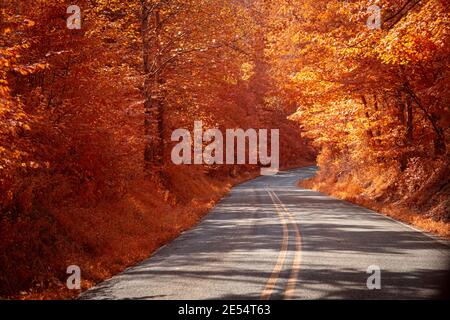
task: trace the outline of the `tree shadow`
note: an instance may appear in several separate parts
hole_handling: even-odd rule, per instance
[[[314,168],[306,171],[288,171],[275,177],[261,177],[236,187],[194,228],[180,235],[176,240],[160,249],[150,258],[83,294],[80,299],[121,299],[133,297],[137,299],[258,299],[271,274],[279,253],[283,230],[267,190],[269,186],[279,197],[299,227],[302,237],[302,260],[294,299],[425,299],[448,298],[449,280],[449,247],[426,236],[364,208],[326,196],[317,192],[296,188],[295,184],[300,176],[314,175]],[[286,261],[277,281],[271,299],[282,299],[287,280],[290,276],[295,249],[293,224],[289,228],[290,241]],[[381,267],[382,290],[370,290],[366,287],[367,267],[373,264]]]

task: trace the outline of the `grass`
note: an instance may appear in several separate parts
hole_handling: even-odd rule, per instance
[[[299,187],[310,189],[334,196],[339,199],[346,200],[358,205],[368,208],[425,231],[450,240],[450,223],[442,221],[436,221],[433,216],[430,216],[429,212],[420,212],[400,202],[392,202],[378,201],[370,198],[364,195],[364,189],[348,181],[329,181],[331,180],[322,181],[317,177],[298,182]]]

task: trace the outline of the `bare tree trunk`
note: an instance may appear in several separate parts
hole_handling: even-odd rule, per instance
[[[443,128],[439,126],[438,119],[439,121],[439,116],[432,112],[430,113],[423,105],[419,98],[414,92],[408,82],[405,84],[405,88],[409,94],[412,101],[414,101],[419,108],[425,115],[425,116],[431,124],[433,129],[435,133],[434,146],[434,152],[435,156],[440,156],[445,154],[446,150],[445,137]]]
[[[398,119],[401,125],[406,126],[405,109],[405,104],[402,91],[399,90],[397,93],[397,99],[398,115]]]
[[[141,28],[143,45],[144,86],[143,90],[144,98],[144,132],[145,136],[144,159],[144,167],[146,172],[150,174],[152,170],[159,170],[163,162],[163,110],[164,112],[163,98],[161,95],[161,90],[162,81],[160,73],[160,33],[161,25],[159,9],[155,6],[150,9],[147,5],[147,1],[142,0],[142,24]],[[149,62],[153,59],[153,64]]]
[[[407,118],[406,137],[406,142],[408,146],[412,146],[413,144],[413,113],[412,100],[408,95],[406,104],[407,114]]]
[[[414,121],[413,107],[411,98],[408,94],[406,97],[406,103],[400,97],[400,106],[402,115],[401,120],[404,125],[406,129],[404,139],[404,144],[407,149],[402,153],[400,161],[400,169],[402,172],[406,170],[409,159],[411,155],[411,150],[407,150],[413,145]],[[405,108],[406,110],[406,118],[405,115]]]
[[[432,112],[431,117],[433,120],[433,127],[435,131],[434,148],[435,156],[440,156],[445,155],[447,150],[446,149],[445,137],[443,128],[439,126],[438,125],[439,116],[437,114],[433,113]]]
[[[400,125],[406,129],[407,126],[407,119],[405,115],[406,107],[407,103],[405,102],[404,95],[403,91],[401,89],[397,91],[397,99],[398,115],[398,119],[400,123]],[[405,171],[407,167],[408,157],[408,150],[407,152],[406,150],[401,152],[400,159],[400,170],[401,172]],[[402,140],[403,146],[406,147],[407,145],[407,134],[405,134]]]

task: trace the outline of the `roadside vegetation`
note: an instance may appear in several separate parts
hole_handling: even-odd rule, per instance
[[[193,225],[235,184],[258,175],[259,167],[252,165],[210,165],[176,166],[171,163],[171,133],[178,128],[193,129],[194,121],[202,121],[205,127],[221,129],[249,128],[280,129],[281,168],[310,165],[317,161],[320,168],[318,176],[303,185],[370,207],[443,236],[449,236],[450,202],[449,130],[450,124],[448,1],[376,1],[382,8],[382,25],[376,29],[367,27],[367,1],[307,0],[251,1],[203,0],[112,0],[76,1],[82,16],[78,22],[67,9],[73,3],[63,0],[23,1],[5,0],[0,5],[0,225],[0,297],[44,299],[74,297],[78,292],[65,290],[66,268],[74,263],[82,268],[83,290],[147,257],[159,247]]]

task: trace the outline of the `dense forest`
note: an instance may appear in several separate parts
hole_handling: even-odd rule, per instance
[[[256,165],[221,165],[177,166],[170,161],[171,133],[178,128],[191,128],[200,119],[207,128],[275,128],[280,130],[280,158],[282,169],[318,163],[319,174],[302,185],[371,207],[444,236],[449,236],[450,204],[449,128],[450,124],[448,0],[418,0],[374,1],[381,10],[381,25],[374,27],[368,23],[377,10],[368,10],[371,1],[303,0],[79,0],[74,2],[62,0],[1,0],[0,10],[0,296],[32,298],[70,297],[75,293],[63,290],[67,266],[75,263],[83,268],[83,289],[145,258],[160,246],[194,224],[235,184],[259,174]]]
[[[319,176],[305,185],[369,206],[443,235],[448,235],[448,221],[450,217],[450,170],[448,152],[450,119],[449,72],[449,32],[448,1],[377,1],[377,5],[383,8],[380,29],[369,28],[374,10],[367,6],[367,1],[302,1],[273,4],[273,10],[286,14],[273,19],[268,52],[276,73],[277,88],[283,93],[284,102],[300,105],[298,111],[290,117],[296,120],[320,151],[318,163],[321,168]],[[367,20],[367,24],[357,22]]]

